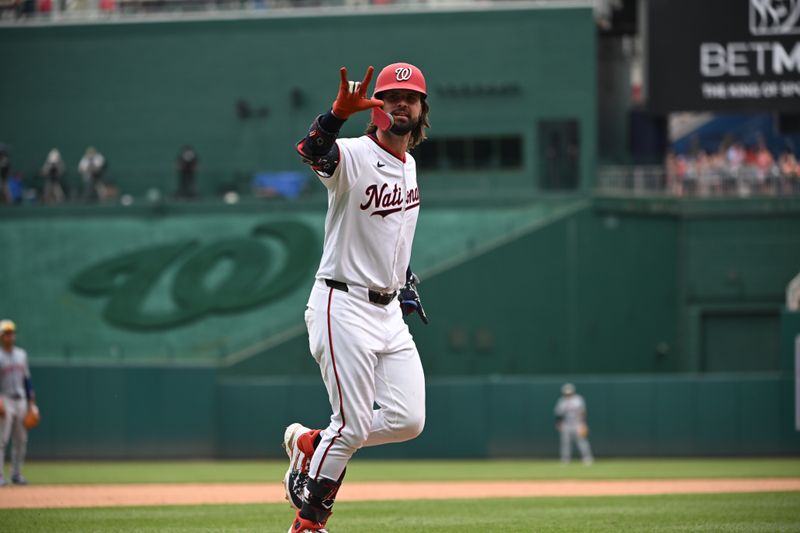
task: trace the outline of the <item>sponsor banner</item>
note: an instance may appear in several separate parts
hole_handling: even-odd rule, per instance
[[[647,107],[656,112],[685,111],[769,111],[800,112],[800,0],[650,0],[647,17]]]

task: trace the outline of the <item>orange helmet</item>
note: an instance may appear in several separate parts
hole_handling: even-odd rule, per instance
[[[382,92],[394,89],[403,89],[415,91],[427,97],[425,79],[423,73],[416,67],[408,63],[404,63],[400,62],[391,64],[382,69],[377,78],[374,91],[374,96]]]

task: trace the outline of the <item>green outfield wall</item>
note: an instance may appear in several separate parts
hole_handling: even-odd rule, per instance
[[[790,455],[800,452],[800,434],[793,427],[793,381],[776,373],[691,376],[666,375],[513,377],[429,378],[427,385],[427,423],[420,438],[404,444],[360,450],[359,458],[413,458],[557,457],[558,438],[554,428],[553,409],[563,382],[571,379],[587,402],[592,445],[598,457],[643,456],[679,456]],[[284,427],[297,419],[311,426],[325,426],[328,408],[325,390],[319,378],[215,378],[215,370],[199,368],[35,367],[43,418],[40,426],[30,433],[30,459],[193,458],[282,458],[280,443]]]
[[[33,365],[32,371],[42,418],[40,425],[30,433],[29,456],[33,458],[79,458],[102,459],[110,458],[211,457],[217,455],[217,411],[216,374],[213,368],[183,368],[85,365],[75,367],[67,365],[41,366]]]
[[[430,188],[486,190],[499,187],[527,192],[568,185],[556,181],[564,173],[552,167],[544,155],[553,142],[580,154],[570,165],[570,183],[589,191],[593,183],[596,145],[595,25],[590,7],[559,9],[491,9],[431,11],[396,14],[331,12],[323,16],[273,16],[236,20],[88,24],[0,27],[0,43],[6,82],[0,86],[0,141],[10,145],[12,166],[33,182],[50,149],[57,146],[64,155],[73,189],[79,188],[78,162],[87,146],[94,145],[109,161],[108,176],[122,192],[141,197],[151,187],[168,194],[176,190],[175,159],[182,144],[193,144],[199,155],[198,189],[206,196],[230,189],[247,192],[254,173],[302,170],[293,147],[317,114],[328,110],[339,86],[339,67],[346,66],[359,80],[369,64],[378,68],[399,61],[411,61],[426,73],[432,124],[431,143],[441,141],[436,170],[428,173]],[[521,154],[502,164],[494,159],[507,157],[491,143],[504,138],[518,139]],[[346,135],[359,134],[368,119],[365,114],[352,118],[342,131]],[[479,145],[459,143],[458,139],[495,139]],[[494,179],[486,180],[486,169],[499,165]]]

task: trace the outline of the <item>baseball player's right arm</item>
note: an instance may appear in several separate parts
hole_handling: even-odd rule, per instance
[[[373,67],[369,66],[362,82],[348,81],[346,67],[340,68],[340,80],[339,91],[330,111],[323,115],[318,116],[312,124],[307,135],[297,143],[296,148],[305,163],[309,164],[315,172],[323,176],[331,176],[338,166],[340,159],[339,151],[335,141],[344,122],[354,113],[383,105],[383,101],[375,98],[366,98],[366,92],[373,73]]]

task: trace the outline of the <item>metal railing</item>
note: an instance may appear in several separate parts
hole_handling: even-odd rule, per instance
[[[753,167],[744,166],[736,170],[724,169],[710,169],[699,172],[692,171],[682,174],[668,172],[665,166],[604,166],[599,168],[596,190],[599,194],[645,196],[660,195],[678,197],[734,197],[745,198],[755,196],[800,196],[800,174],[782,174],[776,166],[764,173]]]

